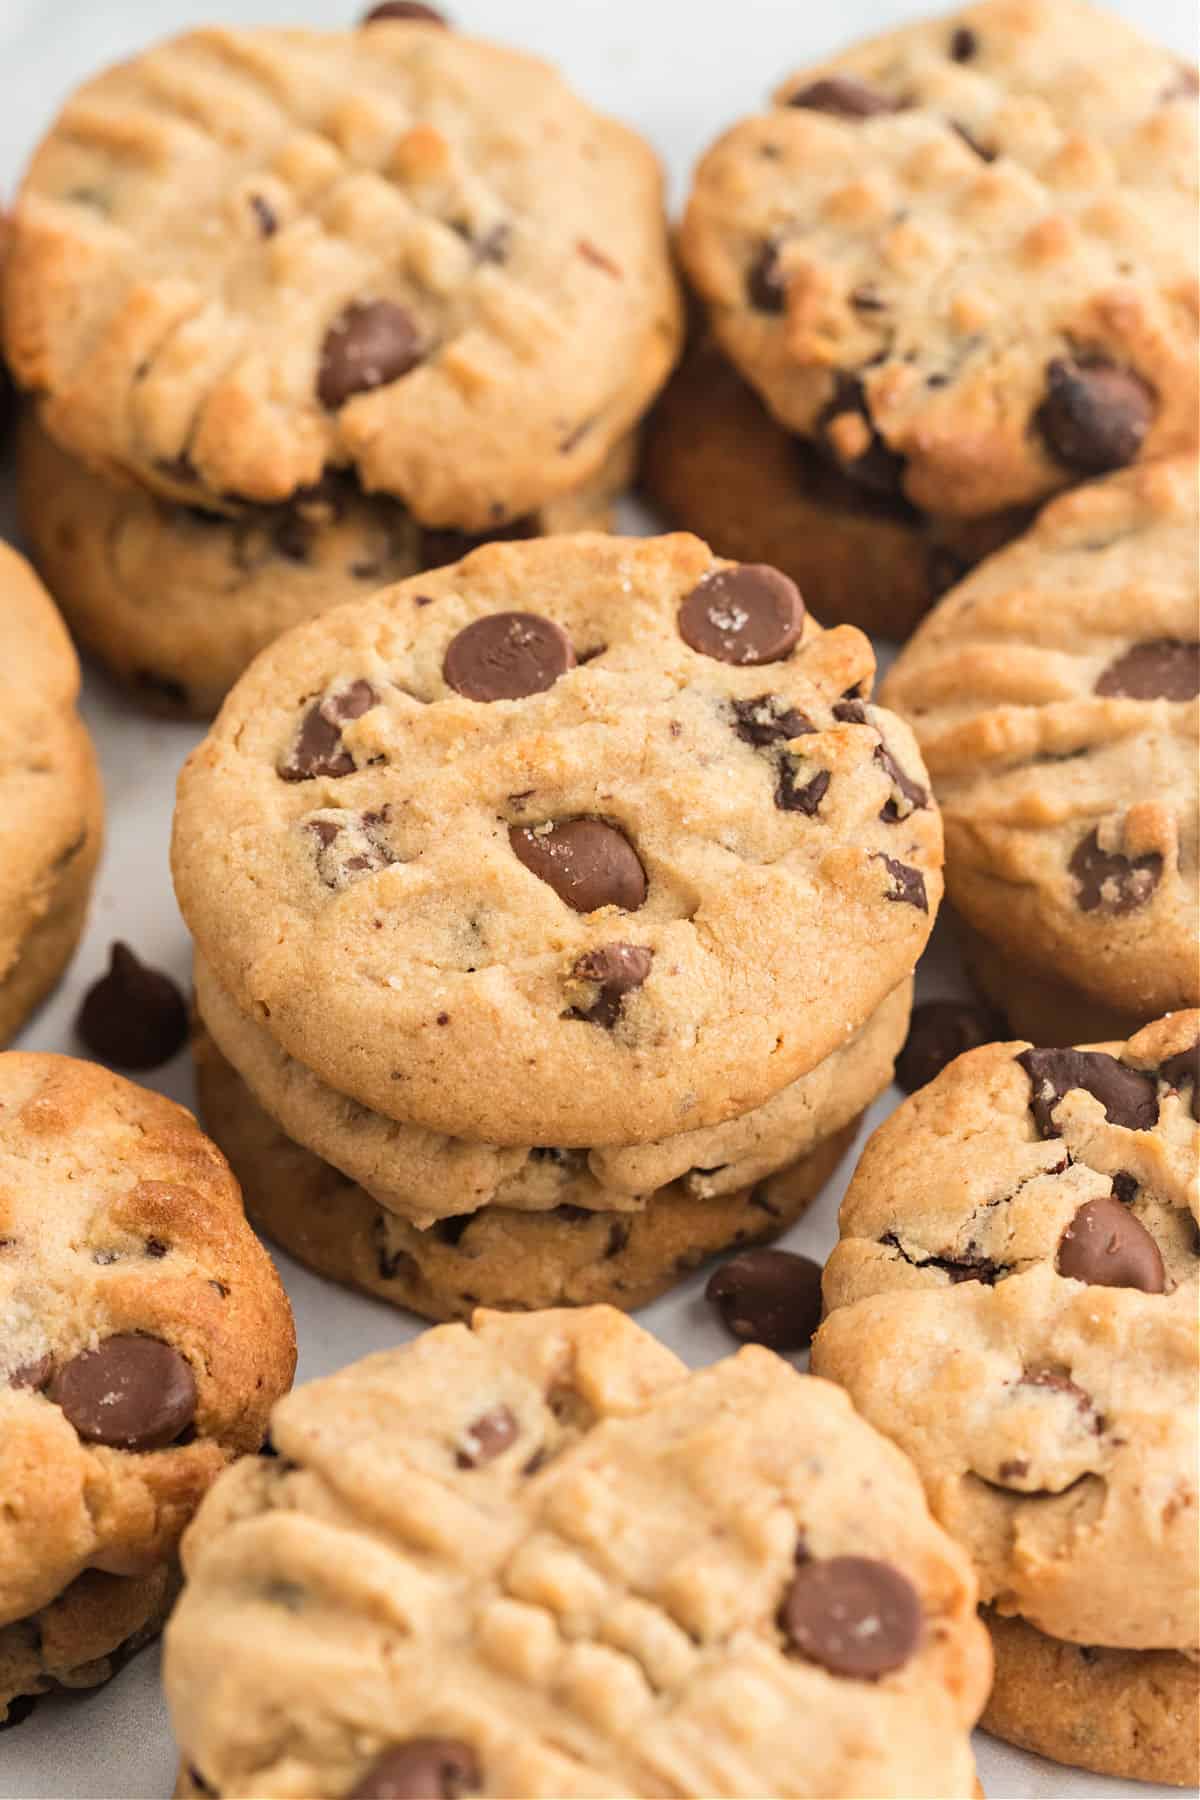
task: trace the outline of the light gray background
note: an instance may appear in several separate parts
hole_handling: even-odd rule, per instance
[[[721,127],[755,106],[786,71],[866,32],[882,30],[917,9],[901,0],[842,0],[838,7],[788,0],[448,0],[461,26],[540,52],[560,65],[586,97],[641,129],[656,144],[668,167],[677,204],[694,158]],[[199,732],[140,719],[94,672],[88,675],[85,710],[100,744],[108,802],[107,848],[89,931],[63,988],[21,1039],[25,1047],[71,1051],[71,1023],[84,988],[102,966],[107,945],[118,934],[186,982],[189,944],[172,897],[165,861],[175,773]],[[199,5],[180,0],[0,0],[0,190],[10,195],[28,151],[72,85],[101,65],[186,25],[213,21],[342,25],[357,15],[350,0],[221,0]],[[0,1735],[0,1800],[133,1799],[171,1794],[176,1760],[157,1686],[157,1650],[142,1655],[111,1685],[90,1697],[42,1703],[27,1723]],[[409,1335],[418,1327],[407,1316],[324,1284],[280,1257],[297,1316],[301,1348],[299,1379],[309,1379]],[[1125,1785],[1067,1771],[980,1737],[978,1765],[987,1794],[1040,1800],[1168,1794],[1174,1790]],[[710,1362],[730,1347],[701,1300],[702,1275],[644,1312],[643,1319],[690,1362]],[[1115,8],[1182,52],[1195,54],[1195,0],[1120,0]],[[852,1157],[789,1242],[823,1258],[835,1238],[836,1207],[853,1162]],[[941,947],[921,968],[924,993],[950,992],[958,980],[951,956]],[[151,1082],[190,1104],[188,1060],[183,1055]],[[871,1110],[875,1124],[898,1098],[894,1091]],[[0,522],[7,522],[8,477],[0,485]],[[648,528],[631,510],[626,528]]]

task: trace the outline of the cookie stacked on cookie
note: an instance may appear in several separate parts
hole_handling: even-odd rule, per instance
[[[4,299],[7,354],[37,413],[23,438],[23,516],[32,546],[82,639],[162,709],[209,714],[250,658],[280,630],[382,582],[454,559],[478,536],[528,535],[604,522],[614,490],[623,484],[633,428],[674,361],[681,329],[655,157],[639,137],[589,108],[543,62],[445,30],[424,8],[341,32],[204,29],[162,45],[97,77],[70,100],[33,159],[16,204]]]
[[[604,1298],[636,1306],[719,1247],[776,1233],[795,1217],[831,1171],[862,1109],[886,1084],[906,1027],[910,979],[940,901],[941,828],[908,729],[869,702],[874,656],[857,630],[821,631],[789,579],[769,567],[725,564],[693,537],[627,541],[586,534],[488,548],[291,632],[254,663],[181,776],[173,855],[177,894],[196,941],[201,1093],[207,1120],[240,1175],[251,1207],[280,1241],[315,1266],[431,1315]]]
[[[883,35],[784,80],[770,110],[736,124],[701,160],[680,233],[681,260],[700,298],[714,343],[738,373],[713,392],[703,357],[685,370],[657,429],[650,480],[678,520],[739,555],[757,532],[827,615],[902,634],[932,599],[1020,523],[1022,512],[1078,480],[1197,447],[1197,340],[1195,267],[1196,71],[1087,0],[985,0],[980,4]],[[725,473],[754,457],[769,473],[736,511],[727,505]]]

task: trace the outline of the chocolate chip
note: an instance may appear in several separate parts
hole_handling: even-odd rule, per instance
[[[958,26],[951,35],[949,53],[952,60],[962,63],[970,60],[976,55],[979,45],[978,37],[975,31],[965,26]]]
[[[732,701],[732,709],[735,720],[734,730],[739,738],[756,748],[764,748],[813,733],[815,728],[806,716],[792,707],[778,694],[765,694],[752,699]]]
[[[355,395],[387,385],[411,371],[422,359],[425,352],[418,326],[406,310],[391,301],[353,302],[329,327],[322,345],[317,383],[318,398],[327,409],[336,410]]]
[[[1153,419],[1154,397],[1150,388],[1133,372],[1102,361],[1061,358],[1053,360],[1046,369],[1046,393],[1034,421],[1051,455],[1068,468],[1083,473],[1099,474],[1126,466],[1137,457]]]
[[[990,1259],[965,1253],[961,1256],[937,1255],[921,1258],[906,1253],[895,1233],[884,1233],[879,1241],[881,1245],[893,1249],[909,1266],[917,1268],[934,1268],[946,1274],[953,1285],[966,1281],[978,1281],[987,1286],[992,1286],[1011,1272],[1011,1266],[997,1263]]]
[[[1076,902],[1082,913],[1098,910],[1121,915],[1148,902],[1161,879],[1163,868],[1163,856],[1155,851],[1134,858],[1101,849],[1097,830],[1093,830],[1079,842],[1068,863],[1068,868],[1077,885]]]
[[[996,160],[997,151],[984,145],[967,126],[960,121],[950,120],[950,127],[976,156],[987,164]]]
[[[768,1248],[744,1251],[714,1271],[705,1287],[706,1298],[717,1308],[727,1329],[739,1339],[781,1351],[805,1349],[810,1343],[821,1317],[821,1267],[810,1258],[785,1250]]]
[[[757,665],[786,659],[803,632],[805,606],[796,585],[778,570],[762,564],[734,564],[708,573],[690,592],[678,610],[678,629],[689,647],[700,654],[733,665]]]
[[[1200,643],[1169,639],[1147,640],[1134,645],[1105,669],[1095,684],[1095,694],[1143,699],[1163,698],[1173,702],[1186,702],[1200,695]]]
[[[167,1063],[182,1047],[188,1035],[187,1005],[176,983],[166,974],[143,963],[127,945],[119,941],[111,944],[109,970],[88,989],[76,1019],[76,1031],[90,1053],[100,1060],[126,1070],[149,1070]]]
[[[989,1008],[964,1002],[946,1000],[921,1003],[914,1009],[906,1041],[896,1063],[895,1078],[904,1092],[911,1094],[935,1079],[950,1062],[966,1051],[995,1040],[1001,1033],[1001,1021]]]
[[[1192,1091],[1191,1108],[1193,1117],[1200,1117],[1200,1039],[1195,1044],[1164,1061],[1159,1070],[1159,1080],[1176,1090],[1190,1086]]]
[[[817,817],[822,800],[830,787],[831,773],[827,770],[819,770],[802,784],[798,779],[805,766],[803,759],[786,754],[781,757],[775,795],[775,805],[780,810],[796,812],[809,817]]]
[[[515,1441],[520,1433],[517,1419],[509,1407],[501,1405],[478,1417],[464,1431],[456,1457],[457,1466],[462,1469],[473,1469],[493,1460]]]
[[[863,724],[870,723],[865,703],[859,698],[851,697],[838,701],[832,708],[832,715],[837,722]]]
[[[286,760],[277,766],[278,777],[290,783],[322,777],[338,779],[355,772],[354,758],[342,742],[341,726],[361,717],[378,703],[379,697],[369,682],[358,678],[346,688],[325,695],[310,707],[303,720],[295,742]]]
[[[263,195],[253,194],[250,198],[250,204],[260,233],[263,238],[270,238],[275,234],[278,228],[277,214]]]
[[[903,495],[904,456],[890,448],[875,424],[871,415],[864,385],[859,377],[840,372],[836,376],[833,396],[817,419],[818,438],[825,451],[848,479],[876,495],[894,499]],[[865,448],[853,457],[847,457],[839,451],[831,428],[836,420],[847,415],[859,418],[870,428],[870,440]]]
[[[1087,1413],[1094,1411],[1093,1398],[1076,1384],[1065,1370],[1052,1367],[1033,1367],[1023,1370],[1019,1385],[1041,1389],[1063,1394],[1070,1398],[1080,1412]]]
[[[925,1631],[920,1596],[906,1576],[886,1562],[855,1556],[841,1556],[804,1562],[797,1568],[781,1610],[780,1623],[793,1649],[836,1674],[861,1679],[873,1679],[903,1666],[917,1650]]]
[[[187,1360],[176,1349],[154,1337],[120,1333],[104,1340],[97,1349],[80,1352],[55,1373],[48,1394],[84,1440],[128,1451],[150,1451],[170,1445],[193,1421],[197,1402],[196,1383]]]
[[[874,758],[883,768],[893,785],[893,792],[880,811],[879,817],[882,822],[896,823],[909,816],[912,811],[926,808],[929,803],[929,794],[926,788],[908,776],[892,755],[885,743],[881,740],[875,749]]]
[[[1061,1275],[1093,1285],[1136,1289],[1149,1293],[1162,1294],[1165,1285],[1164,1264],[1156,1243],[1139,1220],[1112,1195],[1105,1195],[1081,1205],[1060,1241],[1056,1266]]]
[[[653,952],[646,947],[620,943],[614,943],[588,951],[577,960],[571,972],[573,980],[597,984],[596,999],[585,1009],[576,1009],[576,1016],[610,1030],[617,1022],[625,996],[641,987],[649,974],[653,958]]]
[[[563,902],[582,914],[607,906],[615,906],[627,911],[636,911],[646,899],[647,881],[640,859],[622,830],[595,818],[578,818],[535,828],[511,827],[508,839],[515,855],[533,874],[549,885]]]
[[[1112,1178],[1112,1191],[1117,1200],[1125,1205],[1131,1205],[1136,1198],[1139,1188],[1138,1178],[1129,1172],[1117,1172]]]
[[[1053,1111],[1068,1092],[1077,1089],[1086,1091],[1102,1103],[1108,1121],[1131,1130],[1148,1131],[1158,1122],[1158,1104],[1154,1077],[1131,1068],[1106,1053],[1065,1048],[1035,1048],[1020,1053],[1016,1059],[1028,1075],[1031,1086],[1030,1107],[1042,1139],[1058,1138],[1063,1134],[1053,1118]]]
[[[482,1778],[474,1751],[462,1741],[442,1738],[425,1737],[411,1739],[386,1752],[378,1758],[347,1796],[347,1800],[454,1800],[482,1786]]]
[[[52,1376],[54,1367],[53,1358],[47,1353],[12,1370],[8,1377],[8,1387],[15,1389],[26,1389],[39,1393],[47,1386]]]
[[[893,884],[885,894],[886,900],[910,905],[923,912],[928,912],[928,902],[923,873],[895,859],[877,853],[871,858],[883,863]]]
[[[783,314],[786,304],[786,282],[780,264],[780,243],[776,240],[767,240],[762,245],[748,269],[746,277],[746,292],[749,303],[755,310],[768,315]]]
[[[479,618],[454,636],[445,653],[442,672],[448,685],[469,699],[482,702],[516,699],[548,690],[560,676],[576,665],[574,652],[566,632],[557,623],[532,612],[502,612]]]
[[[792,107],[813,110],[852,120],[859,120],[900,110],[900,103],[856,77],[845,75],[834,75],[817,80],[791,95],[786,103]]]

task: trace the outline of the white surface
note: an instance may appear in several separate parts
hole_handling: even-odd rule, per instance
[[[654,141],[670,167],[677,201],[694,157],[722,126],[754,107],[786,71],[860,34],[883,29],[919,8],[896,0],[842,0],[839,7],[818,8],[808,0],[741,0],[735,5],[677,0],[449,0],[461,25],[538,51],[558,62],[589,99],[635,124]],[[61,989],[21,1039],[25,1047],[77,1052],[70,1026],[84,989],[102,968],[109,940],[122,935],[144,956],[188,981],[190,947],[171,894],[166,857],[175,772],[200,732],[145,720],[99,677],[89,673],[85,708],[101,749],[108,804],[107,849],[87,937]],[[356,16],[348,0],[220,0],[198,5],[176,0],[0,0],[0,187],[11,192],[27,152],[71,86],[98,66],[184,25],[212,20],[332,24]],[[41,1703],[27,1723],[0,1735],[0,1800],[147,1799],[171,1794],[176,1760],[157,1686],[157,1651],[136,1658],[115,1682],[91,1696]],[[299,1380],[310,1379],[412,1334],[419,1325],[407,1315],[320,1282],[281,1256],[280,1265],[296,1312],[301,1350]],[[980,1737],[979,1770],[989,1799],[1071,1800],[1173,1793],[1074,1773]],[[704,1364],[731,1348],[702,1299],[703,1272],[643,1313],[642,1320],[691,1363]],[[1121,0],[1117,8],[1184,53],[1195,53],[1194,0]],[[837,1203],[853,1165],[852,1156],[788,1243],[822,1258],[834,1242]],[[925,961],[920,978],[924,994],[953,991],[958,975],[945,952]],[[150,1082],[190,1105],[192,1084],[185,1054]],[[896,1102],[895,1090],[871,1111],[873,1124]]]

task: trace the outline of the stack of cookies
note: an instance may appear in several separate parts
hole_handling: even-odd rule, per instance
[[[38,562],[79,639],[157,710],[208,717],[252,657],[281,630],[378,585],[457,558],[478,540],[604,526],[631,464],[633,429],[675,360],[681,330],[656,158],[639,136],[588,108],[545,63],[447,30],[430,8],[386,6],[352,32],[205,29],[160,46],[91,80],[70,100],[33,159],[18,198],[6,275],[5,348],[18,382],[35,397],[21,440],[21,521]]]
[[[788,578],[770,567],[724,563],[693,537],[629,541],[586,535],[484,547],[457,565],[400,584],[291,631],[254,662],[181,776],[173,852],[177,895],[196,942],[201,1104],[258,1217],[278,1241],[318,1269],[433,1316],[603,1298],[634,1307],[721,1247],[774,1235],[796,1217],[833,1169],[863,1108],[886,1085],[906,1028],[912,974],[940,902],[941,825],[911,733],[868,699],[875,666],[869,642],[850,626],[822,632]]]

